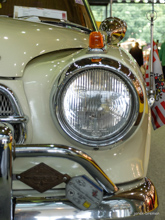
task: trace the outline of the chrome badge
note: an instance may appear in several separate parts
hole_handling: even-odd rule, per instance
[[[64,174],[64,175],[54,169],[43,163],[41,163],[37,165],[20,174],[16,175],[17,180],[19,180],[41,193],[42,193],[64,182],[66,182],[71,178],[66,174]]]

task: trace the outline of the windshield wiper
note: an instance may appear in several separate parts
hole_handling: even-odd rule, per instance
[[[24,16],[18,17],[18,19],[22,19],[35,22],[40,22],[49,24],[54,25],[60,26],[68,28],[74,28],[74,29],[83,31],[88,33],[92,32],[92,30],[88,28],[78,24],[76,24],[72,22],[65,20],[60,20],[56,19],[58,20],[51,18],[41,17],[33,15],[29,15],[31,16]]]
[[[73,23],[65,20],[61,20],[59,21],[53,20],[41,19],[41,22],[53,25],[56,25],[64,27],[77,29],[81,30],[80,29],[86,32],[90,33],[92,30],[91,30],[86,27],[82,26],[78,24]]]

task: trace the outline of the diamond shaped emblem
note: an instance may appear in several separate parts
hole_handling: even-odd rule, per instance
[[[54,169],[43,163],[41,163],[21,173],[16,175],[17,180],[19,180],[41,193],[42,193],[64,182],[67,182],[70,178],[71,177],[66,174],[62,174]]]

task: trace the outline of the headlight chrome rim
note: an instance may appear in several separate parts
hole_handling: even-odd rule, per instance
[[[117,70],[116,66],[116,62],[118,63],[117,65],[121,67],[122,66],[119,62],[109,59],[106,58],[104,61],[106,62],[101,64],[96,64],[90,63],[90,59],[86,59],[79,61],[77,61],[75,66],[75,63],[66,70],[64,71],[62,76],[61,77],[58,87],[58,91],[54,92],[53,100],[52,103],[52,107],[54,110],[55,119],[58,123],[59,124],[61,129],[73,140],[83,145],[94,147],[102,147],[115,144],[118,142],[122,141],[127,138],[128,138],[131,133],[132,130],[135,130],[134,126],[137,119],[139,115],[139,95],[136,88],[135,87],[132,82],[132,78],[136,85],[136,79],[135,79],[133,74],[128,73],[128,68],[124,67],[126,71],[123,75],[123,72],[118,68]],[[132,97],[132,101],[137,100],[132,104],[136,106],[134,107],[136,108],[132,107],[133,112],[131,112],[132,115],[130,116],[128,121],[126,125],[125,125],[116,133],[115,134],[105,138],[98,138],[94,139],[82,136],[69,126],[65,119],[61,110],[61,104],[60,100],[66,85],[75,77],[79,75],[83,72],[87,70],[93,70],[91,69],[96,69],[105,70],[110,72],[118,77],[124,82],[126,83],[129,88],[131,92]],[[104,64],[109,60],[111,60],[115,65],[106,65]],[[82,64],[81,67],[77,64]],[[140,92],[142,95],[142,88]],[[74,67],[77,66],[77,68]]]

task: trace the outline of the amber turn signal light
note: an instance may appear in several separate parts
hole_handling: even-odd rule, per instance
[[[96,48],[100,49],[104,47],[103,37],[101,33],[99,32],[91,32],[89,38],[89,47],[92,49],[98,49]]]

